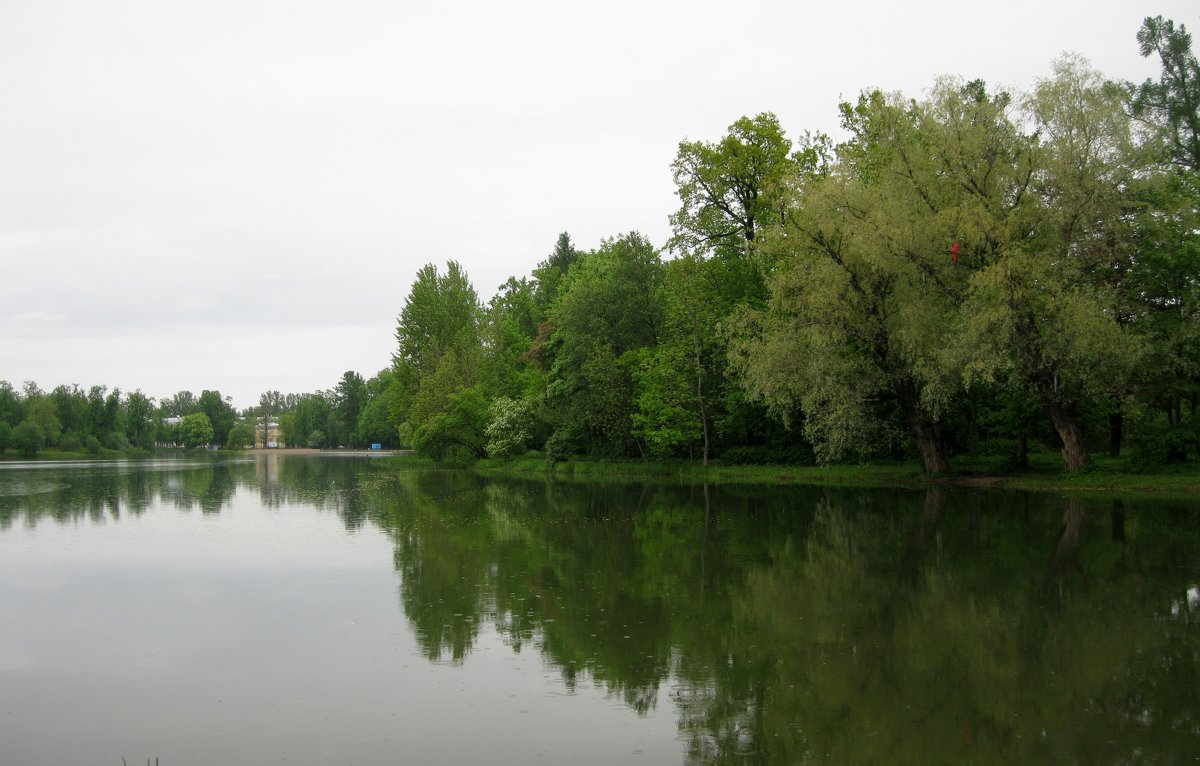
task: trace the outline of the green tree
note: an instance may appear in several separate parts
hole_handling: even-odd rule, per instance
[[[774,114],[764,113],[751,118],[742,117],[729,127],[727,134],[717,143],[681,141],[672,169],[681,208],[670,218],[675,235],[670,246],[689,252],[703,253],[710,252],[724,257],[743,258],[764,227],[782,223],[784,183],[791,170],[790,154],[791,145]]]
[[[826,165],[820,146],[806,148],[791,184],[795,194],[785,225],[768,232],[766,247],[780,263],[770,281],[771,297],[765,310],[743,309],[737,321],[740,339],[733,349],[733,359],[750,392],[786,420],[803,410],[805,432],[822,461],[864,455],[897,442],[903,430],[912,437],[927,472],[946,471],[948,464],[938,435],[940,411],[957,390],[957,372],[941,356],[953,326],[953,312],[983,251],[996,247],[988,236],[1021,196],[1021,145],[1007,118],[1008,96],[987,94],[981,84],[942,81],[924,103],[876,91],[862,94],[856,104],[842,104],[843,125],[852,137],[837,148],[835,162]],[[953,242],[970,240],[972,259],[951,260]]]
[[[419,270],[401,314],[396,334],[399,349],[394,356],[393,403],[393,417],[405,439],[419,439],[433,418],[447,411],[452,393],[473,386],[476,380],[481,352],[479,329],[480,309],[477,295],[466,274],[456,262],[449,261],[444,276],[431,263]]]
[[[1191,36],[1182,24],[1177,27],[1173,21],[1158,16],[1146,18],[1136,36],[1142,57],[1157,54],[1162,66],[1159,80],[1148,79],[1139,86],[1129,86],[1132,113],[1155,128],[1169,159],[1179,167],[1195,172],[1200,170],[1200,65],[1191,50]]]
[[[19,395],[8,381],[0,380],[0,421],[6,422],[11,427],[17,425],[24,417],[24,409]]]
[[[194,412],[198,405],[197,399],[193,393],[187,390],[181,390],[173,395],[160,400],[161,406],[166,416],[171,417],[183,417]]]
[[[563,279],[572,265],[583,255],[573,244],[568,232],[561,232],[558,237],[554,248],[550,255],[535,268],[533,274],[535,285],[533,289],[533,297],[538,310],[544,313],[557,299]]]
[[[253,421],[241,420],[231,428],[225,446],[229,449],[241,449],[255,444],[255,437],[256,427]]]
[[[45,436],[40,426],[32,420],[25,420],[12,429],[11,443],[23,457],[34,457],[45,445]]]
[[[582,449],[597,455],[629,455],[635,450],[645,454],[645,444],[632,433],[633,393],[631,370],[637,350],[657,345],[662,329],[663,314],[662,301],[663,265],[658,251],[640,234],[631,233],[620,238],[605,240],[598,251],[583,256],[569,271],[558,300],[550,311],[550,369],[546,394],[554,410],[553,420],[564,436],[583,439]]]
[[[1130,379],[1143,350],[1117,313],[1121,304],[1112,275],[1121,273],[1129,262],[1127,222],[1135,203],[1131,183],[1141,167],[1132,139],[1122,91],[1074,57],[1056,61],[1054,76],[1041,82],[1025,103],[1039,142],[1030,157],[1032,183],[1025,213],[1003,247],[974,274],[959,322],[968,380],[997,381],[1033,394],[1041,402],[1060,439],[1065,468],[1073,471],[1091,462],[1080,417],[1089,403],[1114,395],[1113,382]]]
[[[207,416],[212,427],[213,434],[210,440],[218,444],[226,444],[229,432],[237,421],[237,413],[232,406],[228,397],[223,397],[218,390],[203,390],[196,403],[196,408]]]
[[[1128,314],[1137,331],[1146,341],[1148,356],[1139,377],[1143,407],[1140,439],[1151,449],[1156,440],[1177,438],[1190,429],[1194,441],[1200,433],[1200,293],[1200,140],[1197,136],[1197,107],[1200,102],[1200,72],[1187,29],[1161,17],[1147,18],[1137,36],[1142,56],[1158,55],[1162,67],[1160,77],[1138,86],[1127,84],[1130,112],[1149,132],[1149,148],[1166,167],[1156,173],[1139,172],[1137,187],[1142,208],[1134,219],[1134,266],[1125,272],[1123,282]],[[1190,403],[1190,418],[1184,415],[1184,403]]]
[[[180,424],[180,437],[185,447],[194,448],[212,443],[214,439],[214,430],[208,415],[203,412],[195,412],[184,416]]]
[[[125,397],[123,419],[128,439],[131,443],[140,448],[153,447],[155,426],[154,409],[154,400],[147,396],[138,389]]]
[[[487,441],[485,448],[488,455],[492,457],[506,457],[521,454],[527,450],[535,431],[534,425],[535,417],[532,404],[529,400],[500,397],[491,404],[489,422],[485,430]]]
[[[377,443],[390,448],[398,445],[399,441],[397,429],[391,418],[392,405],[391,399],[396,393],[392,387],[393,373],[390,369],[385,369],[366,382],[367,401],[360,412],[356,428],[358,442],[365,445]]]
[[[37,425],[42,435],[42,446],[57,446],[62,433],[61,426],[52,399],[39,390],[27,391],[23,403],[26,414],[26,420]]]

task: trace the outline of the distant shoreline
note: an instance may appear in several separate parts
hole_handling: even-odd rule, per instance
[[[252,448],[238,451],[243,455],[305,456],[316,455],[345,456],[394,456],[411,453],[407,450],[378,450],[356,449],[326,449],[304,448]]]

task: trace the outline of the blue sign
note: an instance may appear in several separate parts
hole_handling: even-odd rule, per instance
[[[371,446],[371,450],[381,450],[383,446],[379,443],[373,443]]]

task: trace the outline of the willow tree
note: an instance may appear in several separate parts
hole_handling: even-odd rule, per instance
[[[842,104],[843,125],[852,138],[838,147],[833,164],[823,165],[817,152],[794,181],[795,192],[786,222],[772,232],[766,245],[777,258],[767,309],[741,314],[742,339],[734,358],[750,390],[782,415],[799,405],[805,416],[805,430],[823,461],[869,453],[909,432],[929,473],[949,467],[938,435],[940,414],[960,389],[960,366],[946,351],[953,337],[956,309],[981,258],[994,252],[1030,181],[1022,143],[1007,117],[1011,100],[1004,94],[989,95],[981,83],[939,82],[928,100],[918,102],[876,91],[863,94],[856,104]]]
[[[1133,373],[1140,349],[1131,331],[1119,321],[1119,276],[1130,267],[1129,223],[1134,205],[1131,183],[1140,167],[1121,88],[1104,80],[1080,59],[1067,57],[1056,62],[1053,76],[1040,82],[1023,104],[1035,143],[1030,158],[1033,179],[1019,224],[974,275],[960,313],[958,345],[968,380],[1003,381],[1004,385],[1031,393],[1041,402],[1061,441],[1065,468],[1073,471],[1091,462],[1079,413],[1086,403],[1110,397]]]

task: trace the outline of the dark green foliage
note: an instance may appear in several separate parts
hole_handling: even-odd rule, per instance
[[[208,441],[218,444],[226,444],[229,432],[237,421],[237,414],[227,397],[223,397],[218,390],[203,390],[196,404],[199,411],[205,414],[211,424],[213,433]]]
[[[12,430],[11,439],[12,446],[24,457],[34,457],[45,446],[45,437],[44,433],[39,425],[29,420],[24,420]]]
[[[1136,36],[1142,57],[1157,54],[1162,64],[1162,73],[1158,81],[1147,79],[1141,86],[1131,87],[1131,108],[1134,115],[1143,118],[1160,129],[1167,154],[1172,162],[1194,171],[1200,170],[1200,66],[1191,50],[1191,36],[1182,24],[1177,27],[1173,21],[1158,16],[1146,18]]]

